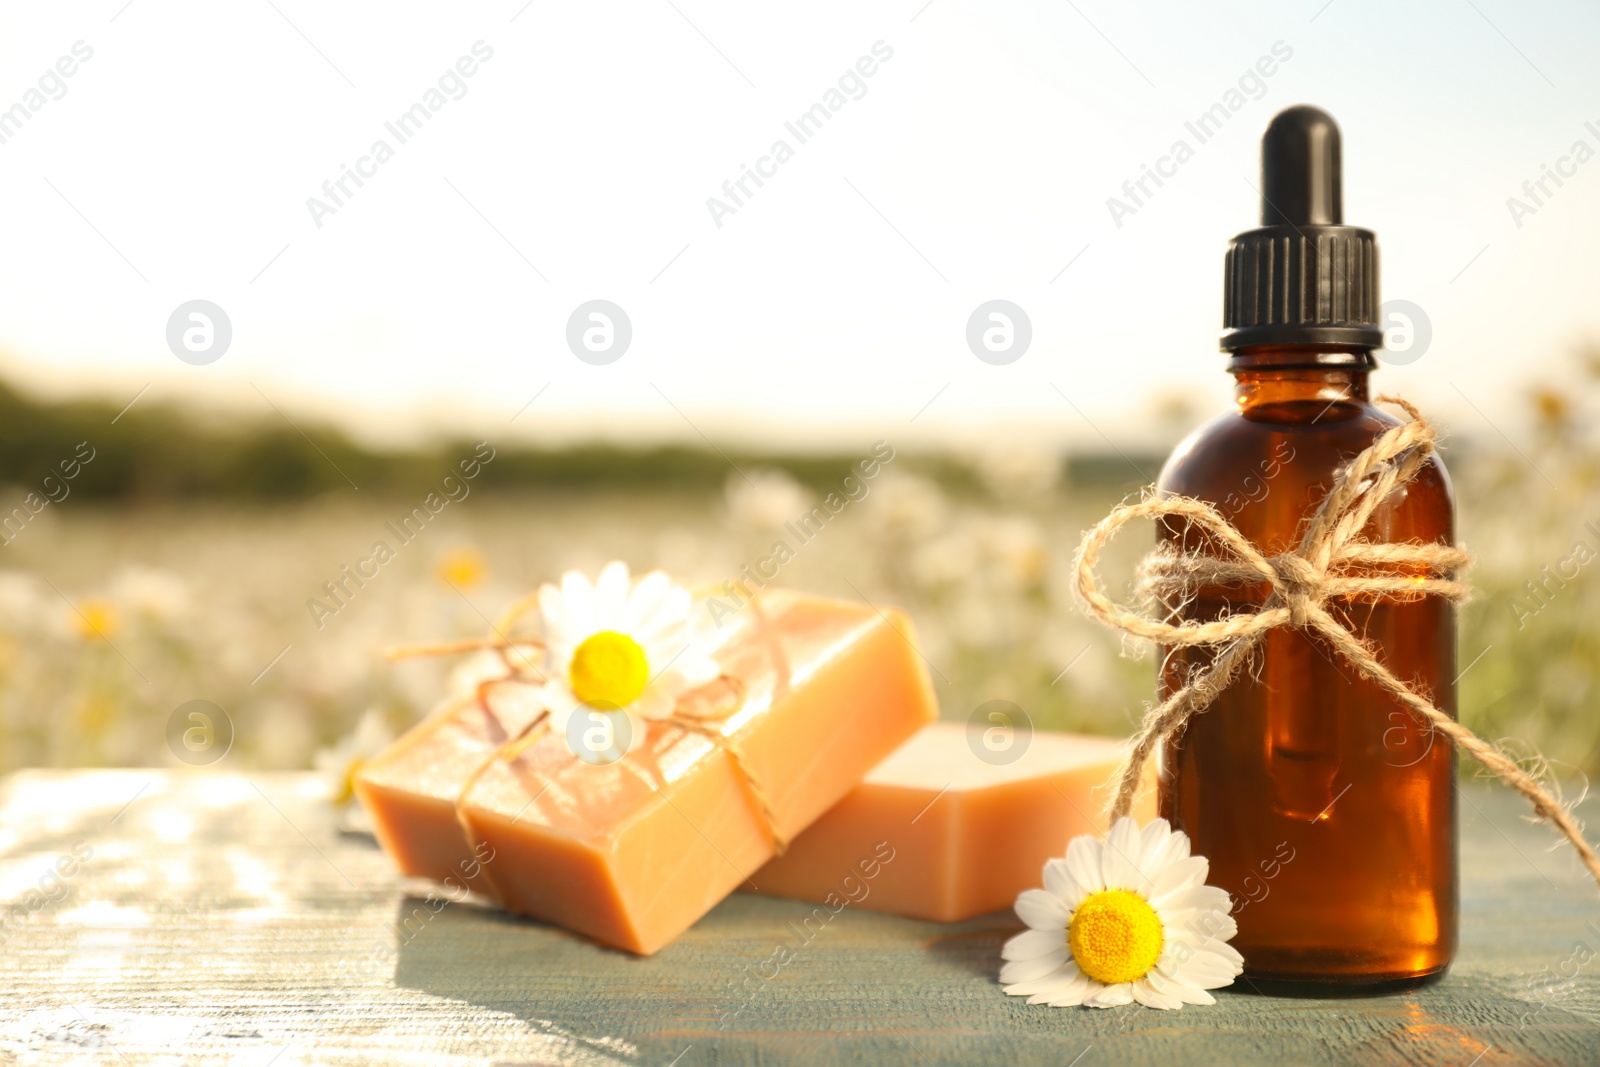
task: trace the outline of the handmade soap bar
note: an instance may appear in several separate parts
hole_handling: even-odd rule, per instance
[[[536,729],[525,742],[506,745],[538,712],[520,686],[496,686],[485,703],[446,709],[421,724],[360,770],[355,789],[371,813],[379,840],[405,873],[465,883],[514,911],[555,923],[638,954],[654,953],[703,915],[774,854],[776,840],[789,841],[840,800],[874,765],[936,716],[936,701],[907,619],[897,611],[770,589],[723,625],[724,637],[714,657],[739,696],[728,706],[729,685],[720,681],[686,698],[682,707],[701,716],[701,731],[668,722],[643,722],[644,737],[619,761],[597,764],[575,758],[564,735]]]
[[[533,688],[506,684],[491,689],[487,700],[453,699],[361,766],[353,781],[355,793],[372,820],[375,837],[403,874],[443,882],[448,889],[467,889],[492,898],[496,892],[481,870],[488,850],[469,846],[457,814],[456,803],[468,779],[503,744],[514,737],[540,713]]]
[[[874,768],[856,788],[750,879],[760,892],[814,901],[848,900],[863,908],[940,921],[954,921],[1012,906],[1021,890],[1039,886],[1045,860],[1063,855],[1071,837],[1104,830],[1105,788],[1123,754],[1124,744],[1111,739],[1035,731],[1022,755],[1009,763],[988,762],[979,736],[970,737],[966,724],[936,723],[922,730]],[[1143,792],[1132,814],[1142,823],[1155,815],[1153,789]]]

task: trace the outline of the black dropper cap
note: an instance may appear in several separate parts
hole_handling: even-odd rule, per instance
[[[1364,229],[1342,225],[1341,137],[1338,126],[1326,112],[1306,104],[1284,109],[1273,118],[1263,136],[1261,161],[1262,227],[1233,237],[1226,255],[1222,348],[1231,351],[1255,345],[1352,345],[1375,348],[1383,343],[1378,318],[1378,255],[1375,234]]]

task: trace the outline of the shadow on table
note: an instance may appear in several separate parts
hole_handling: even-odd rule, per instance
[[[573,1052],[549,1062],[591,1062],[596,1059],[632,1062],[633,1043],[617,1035],[616,1019],[597,1007],[605,1001],[604,993],[635,959],[544,923],[508,914],[492,905],[473,901],[453,902],[410,894],[399,902],[394,924],[398,946],[394,977],[395,985],[520,1018],[541,1035],[541,1056],[551,1056],[551,1040]]]
[[[1439,984],[1446,977],[1444,972],[1421,981],[1407,980],[1350,985],[1331,983],[1288,981],[1240,976],[1228,990],[1229,994],[1295,1000],[1366,1000],[1407,996],[1413,996],[1420,991]]]
[[[1408,994],[1359,1000],[1293,999],[1257,995],[1244,982],[1219,995],[1217,1006],[1172,1012],[1127,1009],[1090,1013],[1027,1007],[987,985],[998,975],[1000,946],[1019,927],[1005,912],[945,928],[864,913],[816,940],[798,961],[745,1005],[739,998],[738,976],[765,957],[793,912],[783,902],[752,896],[727,902],[657,956],[642,958],[602,947],[569,932],[473,903],[445,905],[411,895],[398,905],[396,985],[524,1021],[529,1029],[513,1038],[519,1048],[551,1062],[668,1062],[687,1048],[735,1059],[924,1061],[936,1064],[978,1062],[999,1051],[1011,1063],[1061,1063],[1065,1044],[1090,1040],[1102,1054],[1151,1062],[1458,1064],[1504,1062],[1600,1063],[1600,981],[1582,974],[1572,988],[1553,989],[1549,1003],[1511,994],[1527,983],[1469,971]],[[961,1010],[961,1026],[919,1023],[896,984],[933,999],[917,1002],[919,1011]],[[848,968],[888,954],[902,967],[886,985]]]
[[[1008,908],[959,924],[949,924],[950,932],[936,934],[925,943],[929,954],[944,965],[981,977],[997,981],[1002,962],[1001,950],[1006,940],[1025,929]]]

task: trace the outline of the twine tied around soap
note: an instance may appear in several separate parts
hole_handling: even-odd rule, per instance
[[[452,714],[476,703],[492,717],[491,698],[493,688],[510,683],[531,686],[547,681],[528,654],[545,651],[544,641],[534,637],[508,637],[522,618],[538,606],[537,591],[517,599],[491,624],[487,637],[399,646],[385,651],[385,658],[392,662],[411,658],[453,655],[488,649],[498,654],[506,673],[478,682],[472,694],[446,705],[441,714]],[[685,695],[705,694],[712,686],[722,685],[730,697],[707,708],[681,698],[671,715],[657,721],[703,737],[727,755],[755,803],[763,826],[778,856],[785,852],[788,841],[777,829],[777,818],[769,795],[736,741],[722,733],[718,726],[743,708],[747,693],[744,680],[725,672],[712,682]],[[551,729],[549,709],[542,709],[513,735],[507,738],[467,777],[457,797],[454,811],[470,848],[476,856],[480,843],[463,811],[466,799],[483,774],[498,762],[511,762],[542,739]],[[758,628],[771,625],[755,599],[749,603]],[[481,867],[484,879],[502,897],[486,862]],[[781,662],[774,665],[785,677],[780,681],[786,686],[787,665]]]
[[[1600,885],[1600,857],[1585,839],[1580,821],[1513,758],[1464,726],[1386,668],[1373,648],[1327,610],[1330,599],[1349,597],[1404,601],[1435,594],[1455,603],[1467,599],[1469,586],[1454,576],[1471,561],[1467,552],[1443,543],[1371,543],[1360,535],[1378,507],[1422,471],[1435,451],[1437,434],[1415,407],[1400,398],[1378,397],[1403,409],[1410,419],[1386,430],[1339,472],[1292,550],[1271,556],[1262,553],[1209,503],[1186,496],[1153,497],[1117,507],[1083,536],[1076,562],[1077,588],[1091,615],[1117,631],[1170,647],[1213,647],[1217,651],[1210,663],[1191,672],[1179,688],[1146,713],[1115,779],[1117,786],[1110,813],[1113,822],[1129,813],[1147,761],[1162,741],[1182,730],[1191,717],[1207,709],[1235,679],[1269,632],[1284,625],[1323,637],[1345,660],[1435,731],[1443,734],[1531,802],[1538,817],[1558,827]],[[1169,620],[1205,586],[1264,584],[1271,589],[1260,609],[1207,622],[1154,620],[1108,598],[1094,570],[1103,549],[1121,527],[1139,518],[1183,520],[1204,535],[1213,550],[1181,551],[1163,544],[1141,566],[1142,585],[1168,608]]]

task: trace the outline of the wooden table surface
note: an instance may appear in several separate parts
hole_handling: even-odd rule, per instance
[[[1527,825],[1509,791],[1470,785],[1462,795],[1463,944],[1449,978],[1423,992],[1372,999],[1288,1000],[1224,991],[1216,1007],[1177,1012],[1053,1010],[1003,996],[995,980],[1001,942],[1020,925],[1008,912],[947,926],[846,909],[808,940],[796,931],[809,906],[739,892],[657,957],[638,960],[549,927],[433,895],[428,885],[398,878],[366,835],[341,832],[314,776],[123,770],[18,773],[0,786],[0,1063],[344,1063],[717,1064],[721,1063],[1098,1064],[1600,1064],[1600,894],[1544,829]],[[761,967],[781,944],[799,951],[777,972]]]

